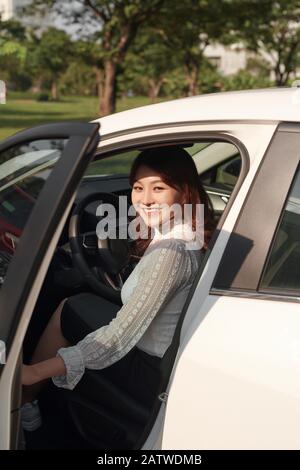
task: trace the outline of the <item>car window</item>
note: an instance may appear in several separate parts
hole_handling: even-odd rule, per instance
[[[116,155],[112,158],[109,158],[100,160],[96,160],[90,163],[84,176],[100,176],[120,174],[124,175],[128,175],[133,161],[138,154],[139,154],[139,150],[134,149],[134,150],[127,151],[120,154]]]
[[[300,290],[300,169],[299,167],[290,191],[277,232],[273,243],[271,249],[261,283],[260,289],[269,289],[280,292],[285,291],[290,294],[294,292],[299,296]]]
[[[60,157],[67,142],[66,139],[51,140],[43,139],[13,147],[0,153],[0,287],[4,281],[6,271],[9,263],[16,250],[20,237],[38,197],[43,187],[55,164]]]
[[[96,160],[91,163],[86,171],[85,176],[97,176],[114,175],[118,174],[123,175],[129,175],[130,169],[134,159],[135,159],[140,152],[141,151],[137,149],[133,149],[114,156],[103,160]],[[189,144],[185,147],[184,147],[193,158],[198,155],[200,151],[210,144],[209,142],[199,142],[194,144]]]
[[[235,155],[225,162],[221,164],[214,166],[204,173],[202,175],[201,179],[204,185],[212,185],[219,188],[228,189],[233,189],[237,181],[241,168],[241,158],[239,154],[235,154]]]
[[[217,183],[227,185],[231,190],[234,186],[240,173],[241,165],[241,158],[237,149],[233,144],[225,142],[200,141],[200,142],[182,144],[182,146],[192,157],[196,165],[199,175],[202,175],[202,180],[204,184],[213,184]],[[129,175],[130,169],[133,161],[142,149],[132,149],[115,155],[111,158],[106,158],[100,160],[96,158],[88,167],[85,176],[100,176],[121,174],[124,175]]]
[[[241,169],[241,156],[236,146],[228,142],[212,141],[205,140],[201,141],[176,143],[172,145],[180,146],[191,155],[195,163],[200,179],[213,207],[215,222],[218,222],[229,200],[233,189],[238,179]],[[133,161],[147,146],[138,148],[128,149],[121,151],[98,154],[90,164],[83,178],[83,182],[81,189],[84,193],[91,190],[91,184],[96,189],[101,179],[102,187],[108,190],[110,189],[117,194],[123,194],[127,196],[130,203],[131,191],[127,178]],[[93,212],[95,207],[88,207],[88,212]],[[155,143],[151,143],[151,148],[155,148]],[[156,145],[160,146],[159,141]]]

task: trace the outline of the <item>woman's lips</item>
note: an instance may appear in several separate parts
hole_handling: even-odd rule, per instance
[[[160,211],[160,210],[159,208],[149,209],[143,208],[142,210],[146,213],[156,213]]]

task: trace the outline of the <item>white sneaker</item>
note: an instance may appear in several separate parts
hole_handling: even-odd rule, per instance
[[[42,424],[42,422],[41,415],[37,399],[36,401],[25,403],[21,408],[21,423],[24,430],[30,432],[34,431],[39,428]]]

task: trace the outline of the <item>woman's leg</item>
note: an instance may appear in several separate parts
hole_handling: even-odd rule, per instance
[[[64,304],[67,299],[64,299],[60,304],[52,316],[41,337],[40,338],[32,357],[31,364],[33,364],[55,357],[59,348],[70,346],[70,343],[63,337],[61,329],[61,314]],[[49,380],[45,380],[33,385],[23,387],[23,403],[34,400],[38,395],[42,388]]]

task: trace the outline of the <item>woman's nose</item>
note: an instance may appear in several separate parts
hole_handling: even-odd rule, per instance
[[[154,202],[153,199],[153,197],[151,189],[146,189],[143,191],[142,198],[142,204],[147,205],[149,205]]]

